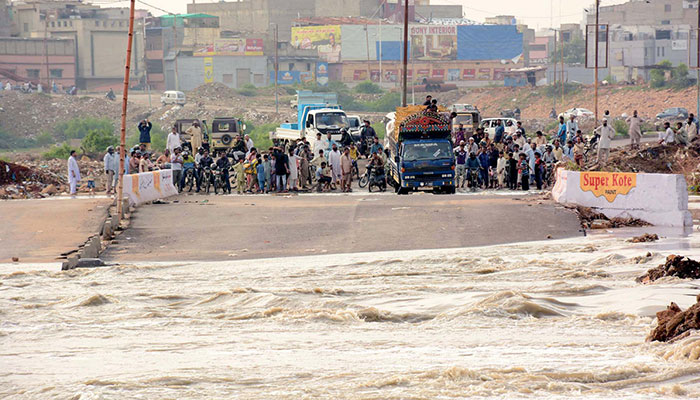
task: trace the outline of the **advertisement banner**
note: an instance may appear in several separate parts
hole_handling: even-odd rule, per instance
[[[123,175],[123,192],[129,198],[130,204],[140,204],[146,202],[173,196],[179,194],[173,183],[172,170],[167,169],[157,171],[135,174]]]
[[[457,26],[426,26],[413,26],[409,27],[411,57],[418,60],[455,60],[457,57]]]
[[[318,62],[316,65],[316,80],[319,86],[327,86],[329,82],[328,65],[328,63],[324,62]]]
[[[397,82],[398,78],[398,70],[390,69],[392,70],[384,70],[383,73],[383,81],[386,82]],[[409,80],[412,74],[410,69],[408,72],[408,78]]]
[[[380,80],[380,72],[378,69],[374,69],[370,71],[370,80],[373,82],[379,82]]]
[[[203,58],[204,64],[204,83],[211,83],[214,81],[213,74],[213,58],[211,57],[205,57]]]
[[[353,80],[356,81],[364,81],[368,79],[367,74],[367,70],[365,69],[361,69],[363,70],[354,70],[353,73]]]
[[[418,78],[425,78],[429,77],[430,73],[430,70],[428,69],[418,69],[416,72]]]
[[[300,75],[299,71],[278,71],[277,82],[279,84],[292,84],[300,82]],[[275,75],[274,71],[270,71],[270,81],[274,83]]]
[[[447,81],[459,81],[460,79],[460,70],[458,69],[448,69],[447,76]]]
[[[324,26],[292,27],[292,37],[291,46],[297,49],[313,49],[317,50],[320,58],[330,63],[336,63],[340,62],[341,54],[341,29],[339,25],[328,25]]]
[[[445,70],[443,69],[434,69],[433,68],[432,75],[433,78],[444,79],[445,75]]]
[[[581,172],[580,179],[580,189],[584,192],[590,192],[597,197],[604,197],[608,202],[612,203],[618,195],[627,195],[637,184],[637,174],[633,173],[618,173],[596,172]]]
[[[302,71],[300,72],[299,73],[299,79],[301,83],[308,84],[313,82],[314,80],[314,73],[311,71]]]
[[[245,54],[247,56],[263,56],[263,39],[246,39]]]
[[[478,74],[477,79],[480,80],[491,80],[491,69],[489,68],[483,68],[478,70]]]
[[[505,69],[503,68],[494,68],[493,71],[493,80],[503,80],[504,78]]]
[[[476,70],[474,69],[464,69],[463,71],[462,78],[465,80],[472,80],[476,78]]]

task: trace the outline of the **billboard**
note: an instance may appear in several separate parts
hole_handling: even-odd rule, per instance
[[[316,26],[292,27],[292,33],[291,46],[297,49],[317,49],[320,58],[330,63],[336,63],[340,62],[341,56],[341,27],[338,25],[328,25],[324,26]]]
[[[440,26],[434,25],[430,26],[424,25],[422,26],[413,26],[409,27],[411,57],[416,60],[455,60],[457,57],[457,26]]]
[[[213,44],[209,44],[194,51],[193,56],[209,57],[212,56],[263,56],[263,39],[255,39],[233,38],[231,39],[217,39]]]
[[[213,76],[213,58],[211,57],[205,57],[203,58],[204,64],[204,83],[211,83],[214,81]]]
[[[329,82],[328,65],[328,63],[324,62],[318,62],[316,65],[316,76],[317,84],[321,86],[327,86]]]
[[[279,84],[292,84],[300,82],[300,71],[278,71],[277,82]],[[275,71],[270,71],[270,81],[274,83],[275,77]]]

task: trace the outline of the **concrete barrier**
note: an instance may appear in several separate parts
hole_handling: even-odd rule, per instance
[[[173,183],[172,178],[172,170],[162,170],[136,174],[124,175],[123,188],[124,195],[128,196],[130,204],[137,205],[146,202],[177,195],[178,192]]]
[[[588,172],[570,171],[560,168],[557,172],[557,181],[552,191],[554,200],[563,204],[574,204],[594,208],[610,218],[620,217],[641,219],[653,225],[675,227],[692,226],[692,217],[688,209],[688,201],[687,184],[683,175],[671,174]]]

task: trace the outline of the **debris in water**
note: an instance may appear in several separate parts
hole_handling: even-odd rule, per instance
[[[700,330],[700,294],[696,298],[697,303],[683,312],[678,305],[673,302],[663,311],[657,312],[658,325],[650,334],[647,338],[647,341],[663,341],[661,342],[674,341],[686,337],[694,330]]]
[[[669,255],[666,260],[665,264],[659,266],[655,268],[648,270],[646,274],[636,279],[637,282],[644,283],[649,283],[666,276],[674,276],[683,279],[691,278],[692,279],[700,279],[700,263],[687,257],[676,255]]]
[[[651,242],[659,240],[659,236],[656,234],[652,234],[646,233],[642,235],[641,235],[628,240],[628,242],[634,243],[638,243]]]

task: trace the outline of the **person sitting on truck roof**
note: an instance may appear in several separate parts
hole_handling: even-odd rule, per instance
[[[432,102],[432,96],[427,94],[425,102],[424,101],[423,106],[430,106]]]

